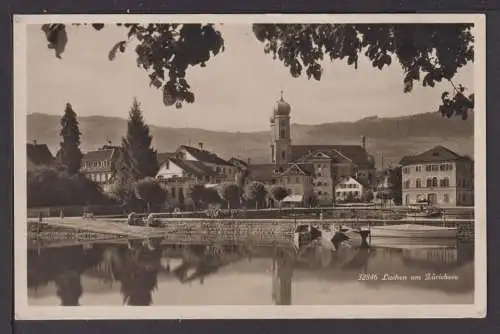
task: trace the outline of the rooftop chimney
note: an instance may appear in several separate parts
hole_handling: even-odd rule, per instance
[[[37,144],[37,140],[35,138],[33,141],[34,146],[35,145]]]
[[[363,149],[366,149],[366,137],[363,135],[361,138],[362,145]]]
[[[203,150],[203,142],[199,142],[198,145],[200,150]]]
[[[247,158],[247,163],[250,164],[251,163],[251,159],[249,158]]]

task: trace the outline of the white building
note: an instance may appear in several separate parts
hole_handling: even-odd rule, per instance
[[[337,201],[357,200],[361,200],[364,196],[366,191],[369,190],[363,183],[359,181],[352,177],[345,177],[339,181],[335,187],[335,193]]]

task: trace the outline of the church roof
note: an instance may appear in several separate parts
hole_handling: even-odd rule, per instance
[[[284,100],[282,96],[281,99],[278,101],[277,102],[274,109],[274,115],[277,115],[286,116],[290,115],[291,109],[291,108],[290,104],[285,101]]]
[[[322,152],[329,156],[330,158],[340,160],[348,159],[353,163],[359,166],[371,165],[370,157],[366,150],[362,146],[358,145],[292,145],[291,147],[292,153],[291,157],[292,161],[296,161],[311,153],[316,152]]]
[[[27,143],[27,159],[35,165],[49,165],[54,162],[54,158],[46,144]]]
[[[460,155],[443,146],[437,146],[420,154],[415,155],[405,156],[401,159],[400,164],[403,165],[407,165],[421,163],[429,163],[436,162],[434,163],[442,162],[453,161],[465,159],[471,160],[469,157]]]
[[[211,163],[219,165],[232,165],[228,162],[215,154],[206,150],[202,150],[191,146],[183,145],[179,149],[183,149],[190,154],[196,159],[202,162],[207,163]]]

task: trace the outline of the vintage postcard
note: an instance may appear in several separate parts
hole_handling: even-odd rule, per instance
[[[443,318],[484,317],[486,313],[486,193],[485,16],[477,14],[369,15],[14,15],[15,223],[15,319],[340,318]]]

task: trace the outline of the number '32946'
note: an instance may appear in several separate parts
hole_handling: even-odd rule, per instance
[[[359,273],[357,279],[360,281],[378,280],[378,275],[375,273]]]

